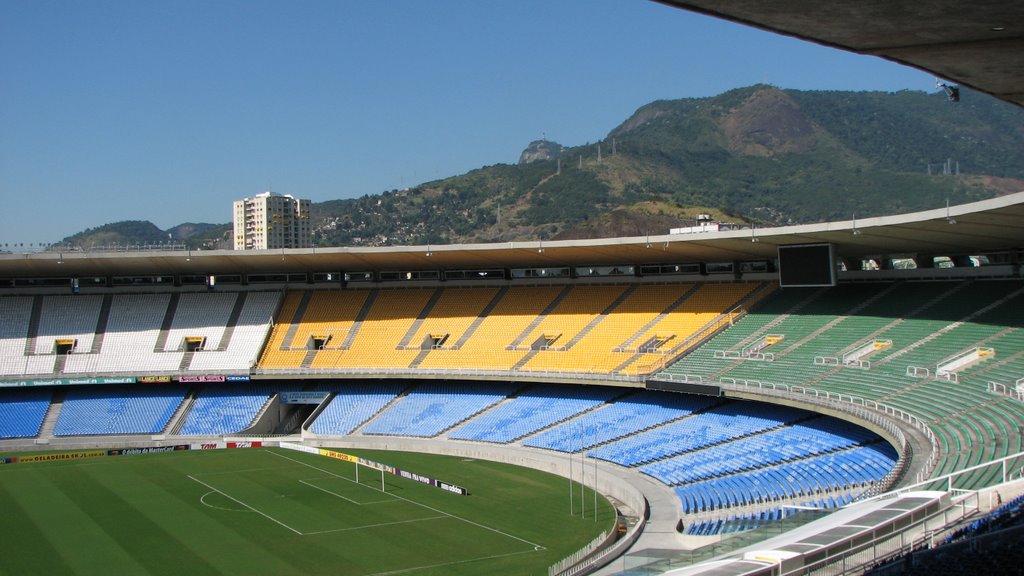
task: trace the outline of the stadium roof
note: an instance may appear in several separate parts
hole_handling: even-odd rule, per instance
[[[815,243],[833,243],[837,256],[852,259],[889,256],[932,255],[967,255],[1024,249],[1024,192],[962,205],[908,214],[795,226],[589,240],[512,242],[506,243],[371,248],[349,247],[249,251],[57,252],[0,255],[0,277],[15,278],[118,276],[176,274],[204,274],[414,270],[471,270],[484,269],[768,260],[774,258],[780,245]]]
[[[722,18],[857,53],[877,56],[930,72],[944,79],[957,82],[1024,107],[1024,2],[1003,0],[976,0],[968,2],[945,0],[833,0],[826,2],[810,0],[657,0],[665,4]]]

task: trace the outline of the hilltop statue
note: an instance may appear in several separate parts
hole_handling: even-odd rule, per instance
[[[522,165],[534,162],[541,161],[553,160],[559,157],[563,149],[562,145],[545,139],[532,141],[521,154],[518,164]]]

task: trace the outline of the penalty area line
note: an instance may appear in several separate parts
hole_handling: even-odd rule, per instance
[[[303,533],[259,510],[203,481],[198,479],[191,475],[187,475],[187,477],[196,482],[250,510],[264,517],[298,535],[303,537]]]
[[[305,535],[314,535],[339,532],[354,531],[372,528],[396,525],[422,522],[425,521],[451,518],[447,515],[440,516],[421,518],[399,521],[357,526],[345,528],[332,529],[306,533]]]
[[[315,489],[326,493],[349,502],[355,505],[360,506],[383,503],[394,502],[394,498],[386,500],[379,500],[368,502],[359,502],[343,495],[314,484],[310,481],[299,479],[298,482]],[[323,478],[316,478],[310,480],[327,479],[327,477]]]
[[[389,576],[417,571],[426,569],[430,569],[471,563],[497,559],[526,554],[536,551],[536,550],[530,551],[522,551],[484,557],[475,558],[425,566],[420,566],[397,570],[372,574],[368,576]]]
[[[534,552],[547,549],[542,545],[538,544],[486,525],[470,520],[404,497],[389,493],[394,498],[449,517],[480,528],[526,544],[532,547]],[[352,479],[318,467],[303,461],[292,458],[276,452],[267,452],[281,458],[286,459],[321,472],[347,481],[351,483],[356,483]]]

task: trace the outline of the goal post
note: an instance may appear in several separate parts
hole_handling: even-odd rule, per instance
[[[385,473],[384,469],[364,464],[358,461],[355,461],[355,482],[360,485],[359,472],[360,468],[363,467],[375,472],[379,472],[380,476],[380,491],[386,494]]]
[[[355,481],[359,484],[359,468],[363,466],[381,473],[381,491],[386,493],[385,473],[428,485],[452,493],[465,496],[470,494],[467,489],[457,485],[385,464],[373,461],[357,456],[328,449],[287,442],[281,442],[277,445],[282,448],[328,457],[356,464],[355,473]],[[375,474],[373,474],[375,483]]]

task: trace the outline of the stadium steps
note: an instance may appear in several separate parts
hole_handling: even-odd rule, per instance
[[[227,323],[219,345],[216,351],[226,351],[230,343],[247,299],[248,292],[239,292],[235,303],[229,316]]]
[[[766,468],[780,464],[811,460],[817,457],[829,454],[834,454],[849,451],[855,448],[880,444],[889,444],[885,439],[878,439],[873,441],[855,443],[850,445],[842,446],[830,449],[826,449],[816,452],[809,452],[801,456],[772,462],[767,462],[759,466],[750,467],[744,471]],[[724,474],[720,476],[726,476],[730,474]]]
[[[352,429],[350,435],[362,434],[363,429],[376,419],[376,418],[390,409],[394,405],[399,402],[411,392],[418,384],[413,383],[408,386],[383,406],[374,414]]]
[[[50,405],[45,415],[37,437],[43,439],[49,439],[53,438],[53,433],[61,412],[66,392],[65,388],[59,388],[54,390]]]
[[[455,422],[448,427],[440,431],[434,436],[431,438],[439,438],[447,440],[447,435],[462,426],[491,410],[510,400],[508,396],[497,402],[491,404],[459,421]]]
[[[655,326],[685,302],[695,293],[702,288],[700,284],[696,284],[667,307],[664,311],[648,322],[619,346],[620,349],[626,350],[635,344],[637,340],[649,332]],[[610,371],[613,373],[620,373],[645,355],[645,352],[637,350],[633,355],[628,358]]]
[[[723,323],[724,319],[739,311],[740,315],[736,320],[745,316],[746,312],[741,308],[746,304],[754,304],[769,294],[773,290],[765,283],[760,283],[738,300],[727,307],[726,311],[711,319],[670,348],[662,352],[663,358],[661,362],[662,370],[667,365],[672,364],[682,356],[696,349],[725,331],[735,323],[732,319],[729,323]],[[622,373],[651,352],[637,349],[635,353],[613,369],[611,373]],[[687,301],[685,296],[671,305],[668,311],[657,319],[663,318]],[[648,367],[647,371],[643,372],[644,366],[640,366],[636,373],[644,373],[649,375],[659,370]],[[631,346],[646,333],[640,332],[630,338]],[[647,327],[647,335],[654,336],[649,332],[656,324],[650,323]],[[700,289],[699,284],[695,289]]]
[[[812,304],[826,293],[827,288],[823,288],[814,291],[789,307],[783,312],[736,342],[725,350],[731,350],[742,349],[757,341],[774,330],[778,326]],[[705,378],[705,380],[717,381],[721,377],[745,363],[745,360],[734,360],[721,365]]]
[[[928,334],[895,352],[878,361],[877,365],[883,365],[891,362],[933,342],[949,333],[962,328],[973,332],[973,327],[969,324],[972,320],[995,310],[1024,292],[1024,287],[999,299],[979,309],[972,310],[958,319],[950,322],[936,330],[932,330]],[[988,334],[981,339],[968,337],[956,346],[958,350],[967,350],[987,338],[993,337],[993,334]],[[946,294],[950,296],[968,284],[963,283]]]
[[[67,354],[57,354],[55,359],[53,373],[56,374],[61,374],[64,372],[67,360]]]
[[[316,436],[317,434],[311,430],[313,424],[319,416],[323,413],[338,394],[336,391],[328,391],[326,398],[319,404],[318,404],[305,420],[300,424],[299,431],[303,437],[310,436]]]
[[[984,366],[976,365],[969,366],[962,371],[962,375],[969,381],[985,384],[990,381],[1006,385],[1008,388],[1012,388],[1017,378],[1024,377],[1024,369],[1019,369],[1024,363],[1024,341],[1013,344],[1021,347],[1019,351],[1003,356],[998,343],[994,347],[996,351],[996,360]],[[1022,330],[1015,328],[1007,331],[1002,337],[1012,336],[1016,337]]]
[[[412,361],[409,366],[410,369],[417,369],[421,363],[425,360],[432,350],[428,348],[420,351],[417,355]]]
[[[181,402],[169,419],[162,433],[171,435],[179,432],[185,421],[185,416],[195,401],[197,394],[195,389],[188,389],[184,395]]]
[[[513,365],[512,370],[516,371],[520,370],[524,366],[534,357],[542,350],[536,349],[532,349],[527,353]]]
[[[155,353],[163,353],[165,348],[168,337],[178,306],[180,299],[180,293],[176,292],[171,294],[160,328],[153,351]]]
[[[423,323],[439,300],[444,290],[443,286],[436,289],[417,316],[397,346],[398,349],[405,349],[410,348],[410,343]],[[418,343],[411,348],[419,348]]]
[[[300,364],[300,368],[306,369],[311,368],[314,361],[319,350],[315,349],[309,349]]]
[[[684,420],[688,418],[692,418],[704,413],[729,405],[732,401],[726,401],[713,404],[678,417],[651,425],[644,428],[640,428],[625,436],[609,439],[589,447],[588,445],[587,450],[595,450],[604,446],[636,437],[655,429]],[[660,457],[630,465],[629,467],[633,468],[661,460],[667,460],[684,453],[685,452],[673,452]],[[742,435],[742,436],[726,439],[698,448],[700,450],[721,444],[725,444],[753,435]],[[780,424],[777,426],[773,426],[773,429],[785,424]],[[599,459],[609,461],[602,458]]]
[[[481,312],[478,316],[470,325],[454,345],[453,348],[460,349],[472,336],[476,331],[480,325],[492,312],[509,290],[509,286],[502,286],[492,299]],[[418,366],[418,362],[415,364]]]
[[[509,443],[523,447],[523,441],[564,424],[569,421],[586,415],[597,410],[604,408],[634,394],[635,390],[623,390],[623,392],[605,401],[583,411],[572,415],[559,421],[535,430],[512,441]]]
[[[242,435],[251,434],[250,430],[255,426],[260,423],[268,411],[275,404],[275,400],[279,397],[279,392],[275,392],[268,395],[266,399],[255,415],[246,427],[235,434]]]
[[[695,449],[667,453],[660,457],[644,462],[639,462],[631,467],[638,467],[677,457],[683,454],[694,453],[750,438],[759,436],[804,423],[822,417],[819,415],[813,414],[792,421],[782,422],[778,425],[737,436],[729,437],[713,442],[702,445]],[[731,474],[795,460],[794,458],[774,461],[766,461],[759,466],[751,466],[746,468],[733,470],[722,474],[712,475],[698,479],[701,480],[730,475]],[[729,402],[724,402],[693,413],[688,417],[720,407],[725,406]],[[811,456],[839,450],[838,448],[833,450],[827,450],[806,455]]]
[[[312,291],[304,291],[293,316],[289,321],[289,325],[282,343],[282,349],[291,349],[293,340],[301,324],[310,300],[312,296]]]
[[[777,287],[773,282],[762,282],[742,298],[736,304],[737,307],[741,306],[746,307],[755,306],[764,299],[774,294]]]
[[[826,294],[828,288],[823,288],[813,292],[806,298],[798,302],[784,313],[779,315],[753,332],[743,339],[733,345],[729,350],[741,349],[755,342],[769,333],[780,324],[788,320],[821,297]]]
[[[339,348],[346,350],[350,348],[367,316],[372,308],[375,301],[379,293],[377,289],[372,289],[367,295],[346,337]]]
[[[573,285],[567,285],[531,323],[527,327],[515,340],[510,346],[512,348],[517,348],[522,345],[523,340],[527,338],[547,317],[566,297],[573,288]],[[533,349],[531,344],[531,349],[511,367],[513,371],[517,371],[521,369],[534,357],[542,350],[537,349]]]
[[[183,372],[187,371],[190,365],[195,354],[195,351],[185,351],[179,364],[178,369],[179,372]]]
[[[572,338],[562,347],[566,350],[569,350],[595,328],[599,324],[603,321],[617,308],[633,294],[639,285],[631,285],[585,326]]]
[[[947,331],[955,328],[966,318],[962,317],[959,321],[953,319],[943,320],[939,317],[934,321],[945,323],[939,330],[928,329],[927,334],[908,345],[892,351],[884,357],[874,362],[872,366],[883,365],[910,352],[942,335]],[[973,284],[973,281],[966,281],[955,284],[951,289],[944,291],[903,317],[908,320],[924,318],[925,313],[951,298],[958,292]],[[895,323],[896,327],[905,323]]]
[[[102,348],[110,311],[113,303],[113,295],[108,294],[104,296],[100,311],[99,313],[92,346],[89,353],[94,354],[98,354]]]
[[[528,437],[553,427],[560,425],[606,404],[606,403],[624,395],[620,394],[603,402],[599,402],[593,406],[574,413],[536,429],[531,430],[511,439],[499,441],[485,440],[473,440],[471,441],[492,442],[496,442],[501,444],[510,445],[518,442]],[[504,405],[515,400],[525,393],[537,387],[535,386],[527,386],[522,388],[515,390],[504,399],[481,412],[475,416],[480,417],[491,411],[495,410]],[[454,438],[449,434],[447,439],[458,440],[463,440],[463,438]],[[452,432],[457,432],[457,430],[452,430]],[[461,423],[464,424],[469,421]]]
[[[33,301],[29,321],[24,355],[27,356],[35,355],[37,341],[40,323],[43,301],[43,297],[38,295],[33,297]]]
[[[988,402],[976,405],[939,422],[953,424],[962,421],[972,427],[973,452],[977,452],[979,446],[987,448],[991,453],[980,455],[978,463],[995,459],[1022,451],[1019,431],[1024,424],[1024,417],[1018,412],[1014,413],[1004,408],[1011,400],[997,398]]]
[[[627,434],[613,438],[608,439],[595,444],[588,445],[585,449],[589,451],[614,443],[619,442],[627,438],[687,419],[712,410],[718,408],[731,404],[734,401],[728,400],[711,404],[707,406],[668,420],[661,421],[646,427],[637,429]],[[628,395],[612,400],[607,404],[611,404],[623,398]]]
[[[766,510],[788,508],[793,509],[810,509],[831,511],[858,499],[864,494],[865,490],[863,486],[853,486],[836,489],[817,491],[813,494],[809,494],[773,499],[766,499],[746,504],[722,507],[695,513],[683,514],[683,523],[699,523],[703,521],[714,521],[721,520],[726,523],[730,517],[748,514],[756,514]],[[823,502],[829,504],[833,502],[838,505],[823,508],[819,505]],[[775,519],[776,524],[780,521]],[[769,521],[762,524],[772,523]]]
[[[648,322],[619,346],[621,349],[628,349],[640,338],[685,302],[695,293],[702,288],[700,284],[694,284],[693,286],[667,307],[664,311]]]
[[[510,350],[520,347],[522,343],[547,317],[566,297],[573,288],[573,285],[566,285],[559,293],[544,309],[537,317],[533,319],[530,323],[509,346]],[[518,370],[525,363],[525,357],[513,367]]]
[[[843,314],[836,317],[808,334],[781,351],[781,355],[785,355],[798,349],[811,342],[813,342],[825,333],[834,329],[838,326],[842,329],[841,324],[876,302],[890,295],[901,283],[896,282],[848,310]]]

